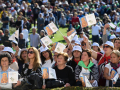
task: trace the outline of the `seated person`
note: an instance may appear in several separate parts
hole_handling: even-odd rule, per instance
[[[63,13],[61,19],[60,17],[59,23],[60,27],[65,27],[66,25],[66,19]]]
[[[57,56],[57,66],[54,67],[56,74],[58,80],[60,80],[64,81],[65,85],[62,86],[66,87],[73,86],[75,82],[74,73],[73,69],[72,68],[72,67],[66,65],[66,63],[68,59],[68,54],[66,53],[59,53]],[[45,89],[46,87],[46,85],[42,85],[44,86],[41,88]]]
[[[111,55],[110,62],[111,63],[106,64],[104,71],[104,77],[106,80],[106,86],[111,86],[120,87],[120,60],[119,62],[120,58],[120,52],[118,50],[114,50],[114,52],[113,50],[111,54],[110,57]],[[119,75],[119,80],[118,78],[117,82],[113,82],[113,84],[111,80],[114,76],[112,76],[111,70],[114,69]]]
[[[91,52],[88,50],[84,50],[82,53],[81,58],[81,62],[80,60],[77,66],[76,65],[75,73],[76,85],[78,86],[82,86],[83,85],[84,87],[85,83],[83,83],[83,82],[80,78],[80,76],[86,76],[89,81],[93,87],[98,87],[99,74],[97,66],[93,63],[92,64],[91,57]]]
[[[8,72],[15,71],[9,67],[10,63],[11,63],[12,59],[10,54],[6,52],[5,52],[1,54],[0,59],[0,63],[1,67],[0,68],[0,72]],[[0,85],[0,89],[12,89],[12,84],[14,88],[20,85],[22,83],[19,81],[18,80],[17,84],[8,83],[8,78],[6,77],[6,73],[3,73],[4,77],[2,77],[2,79],[0,81],[1,81]]]

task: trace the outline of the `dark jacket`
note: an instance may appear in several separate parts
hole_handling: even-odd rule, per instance
[[[18,45],[20,49],[21,47],[21,49],[26,47],[25,43],[25,39],[19,39]]]
[[[5,36],[5,34],[1,39],[2,44],[6,47],[11,47],[11,41],[9,40],[9,36]]]
[[[76,68],[77,64],[74,60],[71,60],[67,62],[67,65],[71,66],[75,72],[75,66]]]

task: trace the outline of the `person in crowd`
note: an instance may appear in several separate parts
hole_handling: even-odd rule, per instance
[[[40,33],[40,38],[42,38],[46,36],[45,31],[46,30],[41,30]]]
[[[114,50],[116,50],[120,51],[120,38],[118,37],[119,38],[115,38],[113,44],[114,42]]]
[[[90,50],[83,50],[82,53],[81,57],[81,61],[79,61],[79,62],[75,69],[75,73],[76,85],[78,86],[82,86],[83,84],[83,82],[81,78],[79,77],[84,76],[86,76],[90,83],[93,87],[98,87],[99,74],[97,66],[93,63],[92,64],[91,58],[91,54]]]
[[[37,33],[40,34],[40,31],[43,30],[44,26],[44,19],[42,13],[39,13],[37,21],[37,29],[38,27]]]
[[[28,44],[29,40],[28,38],[29,32],[26,25],[25,24],[22,31],[23,35],[23,39],[25,39],[25,47],[28,48]]]
[[[18,42],[14,40],[12,40],[12,44],[13,54],[16,56],[20,56],[20,50],[21,50],[18,46]]]
[[[0,44],[2,44],[2,41],[1,40],[4,35],[2,30],[0,30]]]
[[[40,38],[39,34],[36,33],[36,28],[32,28],[32,34],[30,36],[30,46],[32,47],[36,47],[37,49],[40,43]]]
[[[23,25],[22,28],[25,26],[27,26],[27,30],[29,31],[31,27],[31,25],[27,19],[28,18],[24,18],[24,23],[21,25]]]
[[[10,68],[10,64],[12,61],[11,55],[9,53],[5,52],[1,54],[0,61],[0,72],[4,72],[6,74],[5,72],[13,72],[14,70]],[[21,83],[20,81],[17,81],[17,84],[8,83],[8,80],[7,82],[5,78],[5,83],[4,81],[0,83],[0,88],[3,89],[12,89],[12,85],[14,89],[16,87],[22,84]],[[1,79],[1,81],[2,81],[2,80]],[[2,84],[3,83],[5,84]]]
[[[4,45],[0,45],[0,51],[2,51],[4,49]]]
[[[22,33],[20,33],[19,37],[20,37],[18,41],[18,47],[21,48],[21,49],[26,47],[25,39],[23,37],[24,34]]]
[[[21,17],[19,16],[17,17],[16,26],[16,30],[19,30],[19,35],[21,32],[22,27],[21,29],[22,25]]]
[[[28,80],[32,85],[33,86],[29,88],[33,88],[34,84],[34,81],[38,79],[32,79],[34,80],[29,79],[33,76],[38,77],[40,80],[42,77],[41,64],[41,60],[40,60],[38,51],[35,47],[31,47],[28,49],[27,56],[27,61],[30,63],[25,63],[23,66],[22,73],[21,71],[21,76],[24,78],[29,78]],[[40,82],[39,85],[41,84]]]
[[[63,13],[59,21],[60,28],[61,27],[65,27],[66,25],[66,17],[65,19],[64,15]]]
[[[74,16],[74,18],[73,16],[71,23],[72,21],[72,26],[74,26],[77,21],[79,24],[79,18],[77,17],[77,13],[75,11]]]
[[[100,53],[101,50],[98,43],[94,42],[92,45],[93,50]]]
[[[4,17],[2,17],[3,27],[3,31],[5,34],[5,30],[8,29],[9,31],[9,16],[8,18],[7,13],[4,13]]]
[[[73,56],[72,60],[68,61],[67,64],[68,65],[72,67],[73,69],[74,71],[75,69],[75,68],[78,63],[81,59],[79,58],[81,58],[81,54],[82,50],[80,46],[74,46],[72,52]]]
[[[49,17],[48,20],[50,24],[52,22],[55,23],[55,16],[54,18],[53,13],[49,13]]]
[[[5,33],[4,35],[1,39],[2,44],[6,47],[9,46],[7,47],[11,47],[11,41],[9,39],[9,29],[8,31],[6,28]]]
[[[106,64],[105,67],[104,72],[104,76],[106,80],[106,86],[110,86],[113,87],[111,86],[120,87],[120,78],[119,80],[120,76],[120,52],[117,50],[113,50],[110,56],[110,63]],[[115,82],[111,80],[114,78],[114,75],[111,75],[115,73],[112,73],[112,69],[116,70],[114,71],[118,73],[118,80]]]
[[[40,49],[41,54],[40,57],[41,55],[42,67],[52,67],[52,66],[55,62],[53,59],[51,51],[46,47],[41,46]]]

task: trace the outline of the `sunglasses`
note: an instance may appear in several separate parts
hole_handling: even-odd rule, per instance
[[[103,46],[103,48],[109,48],[111,46]]]
[[[82,44],[82,46],[85,46],[87,44]]]
[[[30,54],[28,53],[32,54],[35,52],[33,51],[28,51],[27,54]]]

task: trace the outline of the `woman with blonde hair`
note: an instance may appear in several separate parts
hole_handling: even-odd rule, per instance
[[[106,80],[106,86],[111,86],[120,87],[120,52],[117,50],[113,50],[110,56],[110,63],[106,64],[105,66],[104,73],[104,77]],[[114,75],[111,75],[116,72],[117,72],[119,76],[117,81],[115,82],[111,80],[114,78]]]
[[[41,62],[38,50],[34,47],[31,47],[28,49],[27,56],[28,63],[23,65],[23,67],[21,75],[23,78],[27,78],[30,83],[32,84],[32,87],[33,89],[38,88],[36,89],[41,88],[42,83],[41,79],[42,79],[41,64]],[[37,81],[37,83],[39,86],[33,86],[36,84],[35,81]]]

